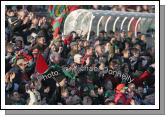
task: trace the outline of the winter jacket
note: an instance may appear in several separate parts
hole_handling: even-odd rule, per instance
[[[150,67],[149,66],[148,70],[144,71],[138,78],[134,78],[132,82],[133,83],[137,86],[143,86],[143,81],[148,80],[146,79],[150,78],[151,74],[154,72],[154,68]]]
[[[125,94],[120,92],[121,91],[116,91],[116,93],[114,99],[114,103],[116,104],[120,104],[120,103],[124,105],[129,105],[131,100],[131,99],[126,98]]]

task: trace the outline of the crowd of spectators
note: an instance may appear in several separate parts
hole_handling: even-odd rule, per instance
[[[9,105],[155,105],[155,76],[154,72],[155,66],[155,46],[149,46],[148,38],[155,39],[151,35],[155,33],[148,31],[148,35],[138,32],[137,37],[134,36],[134,32],[127,32],[124,30],[114,32],[112,31],[106,32],[102,30],[97,37],[94,32],[91,32],[90,38],[88,41],[86,37],[73,31],[68,35],[64,35],[60,32],[55,39],[52,34],[51,18],[44,16],[40,16],[36,14],[31,10],[24,9],[20,6],[13,9],[8,5],[5,10],[5,53],[5,90],[6,104]],[[38,74],[36,68],[36,61],[41,53],[49,67],[56,65],[62,68],[66,68],[72,72],[75,77],[73,78],[66,76],[60,73],[59,75],[53,78],[41,79],[43,78],[38,78]],[[113,10],[147,12],[152,12],[150,6],[136,6],[134,9],[133,6],[91,6],[91,8],[96,9],[108,10],[111,9]],[[84,70],[80,70],[84,67],[88,69]],[[91,68],[98,68],[92,70]]]

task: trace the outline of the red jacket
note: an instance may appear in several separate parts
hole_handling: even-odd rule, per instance
[[[122,92],[116,90],[116,93],[114,99],[114,103],[117,104],[119,104],[117,103],[121,100],[124,106],[125,105],[129,105],[131,100],[132,99],[127,99],[124,93],[120,93]]]
[[[147,79],[151,76],[151,73],[147,71],[145,71],[145,72],[141,74],[138,78],[133,78],[135,79],[131,82],[133,83],[137,86],[142,86],[143,85],[143,81],[145,81]]]

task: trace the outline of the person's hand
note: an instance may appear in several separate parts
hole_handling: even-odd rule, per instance
[[[24,24],[25,24],[29,21],[29,17],[25,17],[23,23]]]
[[[116,39],[117,38],[111,38],[110,43],[113,44]]]
[[[53,42],[53,39],[50,43],[49,48],[53,48],[52,47],[54,43]]]
[[[149,65],[154,68],[155,68],[155,64],[156,63]]]
[[[61,94],[62,97],[68,97],[68,91],[66,90],[64,91],[62,91]]]
[[[18,18],[23,21],[25,17],[23,16],[19,16]]]
[[[8,71],[5,76],[5,83],[8,83],[10,80],[9,81],[10,77],[10,73]]]
[[[34,15],[31,11],[29,14],[29,19],[32,20],[32,19],[34,16]]]
[[[98,97],[97,96],[94,91],[95,90],[91,90],[90,92],[90,96],[94,97]]]
[[[46,17],[43,17],[42,20],[42,21],[45,25],[46,21]]]
[[[12,82],[12,81],[15,77],[16,76],[14,72],[10,73],[10,82]]]
[[[130,102],[131,105],[135,105],[135,101],[132,99]]]
[[[18,16],[18,20],[21,20],[21,16],[19,14]]]
[[[88,57],[85,62],[86,62],[86,65],[89,65],[90,63],[90,58]]]
[[[59,84],[61,88],[62,87],[65,85],[66,81],[65,77]]]
[[[39,21],[38,25],[41,26],[43,22],[43,19],[39,19]]]
[[[63,47],[59,47],[59,49],[58,53],[61,53],[63,51]]]
[[[102,62],[99,67],[99,70],[103,71],[105,66]]]
[[[100,42],[98,41],[96,41],[94,45],[94,46],[99,45]]]
[[[98,88],[98,94],[101,95],[103,94],[103,87],[99,87],[101,88]]]

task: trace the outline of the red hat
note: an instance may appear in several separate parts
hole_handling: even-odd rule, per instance
[[[125,89],[127,89],[127,87],[125,87],[125,84],[118,84],[116,88],[116,90],[120,91],[121,90],[124,88]]]

